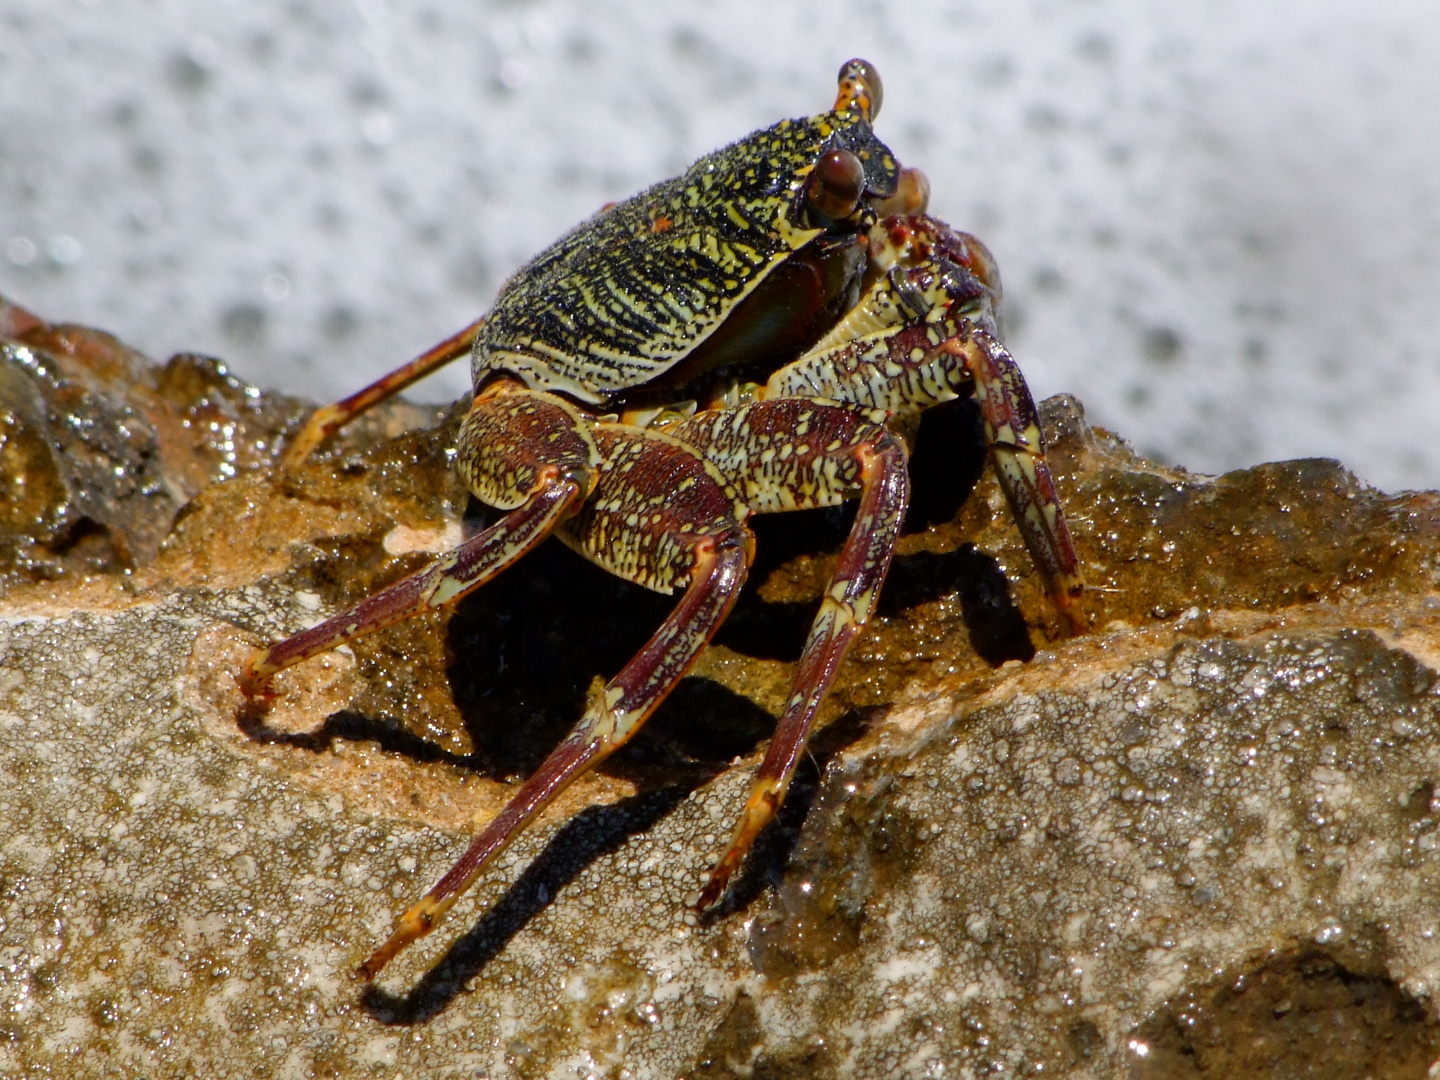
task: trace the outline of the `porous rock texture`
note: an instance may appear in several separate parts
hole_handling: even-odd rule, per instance
[[[719,913],[701,918],[688,906],[731,829],[848,517],[821,513],[759,523],[760,560],[730,624],[639,741],[556,804],[434,932],[367,989],[349,974],[576,718],[593,677],[614,671],[670,603],[613,581],[553,544],[452,612],[392,629],[282,675],[269,709],[246,708],[232,678],[249,651],[397,578],[481,522],[445,466],[455,415],[394,406],[288,476],[272,460],[302,412],[194,357],[153,370],[128,353],[124,377],[104,383],[120,344],[6,308],[0,372],[0,477],[10,493],[43,490],[6,519],[0,633],[0,1068],[3,1076],[430,1077],[1334,1076],[1423,1076],[1440,1054],[1434,1003],[1440,980],[1440,587],[1440,504],[1433,494],[1375,492],[1330,461],[1281,462],[1211,479],[1141,460],[1062,397],[1044,403],[1054,462],[1089,581],[1086,635],[1062,638],[976,446],[974,411],[963,404],[935,411],[916,443],[916,503],[875,623],[847,662],[788,806]],[[111,476],[148,476],[93,510],[73,479],[111,453]],[[131,410],[130,439],[75,441],[79,411]]]

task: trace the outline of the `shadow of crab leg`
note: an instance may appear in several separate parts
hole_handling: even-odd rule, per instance
[[[620,576],[665,592],[681,584],[686,588],[675,609],[642,649],[591,703],[576,728],[548,757],[438,883],[400,919],[391,936],[358,969],[357,976],[371,980],[406,946],[428,933],[493,860],[552,801],[574,781],[629,740],[687,672],[729,612],[742,588],[751,556],[750,535],[736,515],[731,502],[694,452],[660,436],[629,432],[607,439],[601,426],[601,446],[607,457],[598,487],[582,514],[567,525],[567,542]]]
[[[287,448],[282,458],[281,467],[287,470],[295,468],[334,434],[360,415],[385,399],[400,392],[418,380],[471,351],[484,319],[482,318],[414,359],[339,402],[321,407],[313,412]]]
[[[758,513],[834,505],[860,492],[857,514],[803,649],[789,699],[756,777],[731,844],[712,871],[696,906],[713,906],[762,829],[773,818],[783,800],[809,736],[817,712],[848,649],[868,621],[891,560],[908,501],[907,453],[898,437],[856,410],[800,399],[758,402],[729,413],[697,416],[676,429],[676,435],[701,449],[731,480],[746,504]]]
[[[506,382],[497,382],[476,400],[458,435],[457,468],[471,490],[487,504],[509,512],[499,521],[422,570],[321,623],[254,654],[238,679],[243,692],[252,697],[263,693],[268,679],[279,671],[376,630],[458,600],[502,571],[550,534],[590,494],[601,453],[587,425],[568,402]]]

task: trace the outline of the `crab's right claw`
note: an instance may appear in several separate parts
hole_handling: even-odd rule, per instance
[[[991,333],[977,328],[963,345],[956,344],[972,377],[985,431],[985,437],[999,481],[1026,546],[1054,605],[1075,634],[1084,631],[1084,619],[1077,602],[1083,592],[1083,581],[1070,532],[1046,458],[1038,411],[1023,377],[1010,354]]]

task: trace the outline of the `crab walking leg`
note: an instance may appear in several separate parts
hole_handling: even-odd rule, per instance
[[[414,359],[339,402],[318,408],[309,418],[286,450],[281,463],[283,469],[294,469],[334,434],[364,412],[434,371],[471,351],[479,331],[484,322],[483,318]]]
[[[733,412],[697,416],[676,429],[676,435],[699,448],[728,475],[744,502],[757,513],[832,505],[861,494],[857,514],[801,656],[791,694],[758,773],[729,849],[715,866],[698,902],[708,908],[722,895],[733,872],[781,804],[809,736],[818,709],[847,650],[867,622],[890,564],[908,500],[907,454],[898,437],[857,410],[798,398],[754,403]]]
[[[714,904],[724,892],[730,878],[764,827],[777,814],[810,734],[817,711],[846,652],[867,621],[890,563],[908,497],[908,479],[904,452],[898,441],[886,445],[868,446],[858,450],[865,490],[854,524],[802,654],[792,692],[753,785],[730,846],[712,871],[697,905],[703,909]]]
[[[745,578],[746,554],[743,545],[703,541],[697,545],[693,582],[675,610],[642,650],[603,691],[574,730],[546,760],[443,878],[417,904],[403,914],[391,936],[358,969],[358,976],[371,980],[406,946],[428,933],[482,872],[548,804],[578,778],[628,741],[686,672],[730,610]]]
[[[591,492],[601,453],[590,430],[572,406],[558,398],[524,389],[513,383],[498,383],[476,401],[459,432],[458,469],[478,497],[510,514],[424,569],[323,622],[256,653],[247,662],[238,682],[248,696],[263,694],[268,679],[281,670],[371,632],[457,600],[495,576],[549,535]]]
[[[884,410],[893,415],[912,415],[929,406],[973,392],[981,408],[986,444],[996,464],[997,474],[1031,558],[1044,579],[1052,602],[1077,633],[1083,626],[1075,601],[1084,589],[1078,560],[1045,456],[1038,411],[1017,365],[992,332],[973,319],[943,316],[870,331],[842,345],[814,351],[772,375],[765,392],[767,397],[796,396],[826,399]],[[895,271],[903,290],[912,278],[923,278],[920,271]]]
[[[584,513],[567,526],[566,542],[622,576],[665,592],[680,584],[686,588],[679,603],[652,638],[592,702],[576,728],[545,761],[449,871],[417,904],[401,917],[391,937],[357,970],[361,978],[372,979],[407,945],[428,933],[485,868],[551,801],[580,776],[626,743],[683,677],[731,609],[743,585],[752,552],[751,538],[716,479],[692,451],[660,436],[602,426],[598,434],[606,458],[599,484]]]
[[[583,493],[576,482],[547,477],[533,500],[424,569],[371,596],[351,608],[254,654],[247,662],[238,682],[246,696],[263,694],[268,680],[279,671],[382,628],[457,600],[494,577],[548,536]]]

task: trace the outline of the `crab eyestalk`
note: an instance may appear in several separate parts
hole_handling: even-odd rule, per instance
[[[804,190],[804,199],[810,217],[824,223],[841,221],[854,213],[864,192],[865,184],[864,166],[855,154],[846,149],[833,149],[822,156],[807,179]]]
[[[878,219],[894,216],[911,216],[923,214],[927,210],[930,193],[929,181],[920,169],[906,166],[900,170],[895,192],[873,206]]]
[[[869,61],[855,57],[842,65],[838,77],[839,86],[834,111],[843,112],[854,108],[859,110],[867,121],[873,122],[878,115],[883,99],[883,85],[877,70]]]

